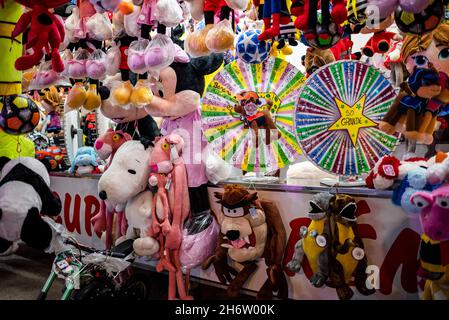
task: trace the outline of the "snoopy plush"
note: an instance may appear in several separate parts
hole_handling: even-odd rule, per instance
[[[39,161],[30,157],[25,157],[11,160],[2,156],[0,159],[1,178],[0,183],[0,255],[4,255],[11,254],[18,249],[17,241],[21,240],[31,247],[40,250],[46,250],[51,244],[53,236],[53,230],[48,223],[43,220],[41,215],[56,216],[61,212],[61,203],[59,198],[54,195],[50,189],[50,177],[44,165]]]

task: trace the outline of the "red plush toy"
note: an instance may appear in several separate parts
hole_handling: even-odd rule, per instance
[[[353,41],[352,41],[348,38],[343,38],[332,47],[330,49],[332,52],[335,58],[335,60],[340,60],[345,59],[358,60],[362,57],[360,52],[351,53],[350,49],[351,50],[353,45]]]
[[[16,70],[27,70],[38,64],[44,55],[44,49],[47,54],[51,54],[52,66],[53,70],[61,73],[64,69],[64,65],[59,52],[59,45],[64,39],[65,34],[63,24],[49,9],[54,8],[67,3],[67,0],[17,0],[15,1],[31,9],[21,16],[12,32],[12,39],[29,29],[27,38],[26,49],[32,49],[33,53],[21,57],[16,60],[15,64]]]
[[[300,1],[302,0],[297,0],[292,3],[291,10],[292,15],[296,15],[295,25],[298,29],[302,31],[307,32],[309,28],[309,17],[312,14],[317,15],[317,10],[320,8],[329,8],[330,0],[312,1],[308,0]],[[337,25],[341,25],[347,18],[347,10],[345,4],[345,0],[332,0],[332,9],[330,13],[332,19]],[[328,12],[322,12],[322,17],[327,16]],[[301,1],[303,3],[301,6]]]
[[[380,31],[375,33],[374,34],[368,41],[362,49],[363,54],[369,57],[371,57],[376,53],[385,53],[389,51],[391,41],[395,35],[395,33],[391,32],[384,31]]]

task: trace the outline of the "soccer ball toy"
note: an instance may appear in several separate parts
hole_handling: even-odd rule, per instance
[[[38,125],[40,118],[39,110],[36,104],[32,99],[25,95],[20,94],[18,95],[13,95],[0,97],[0,126],[6,133],[18,135],[19,134],[25,134],[30,132]]]
[[[247,30],[239,35],[237,42],[236,49],[237,57],[247,63],[257,64],[262,62],[268,58],[271,47],[270,43],[266,41],[259,41],[257,36],[261,34],[260,30]]]

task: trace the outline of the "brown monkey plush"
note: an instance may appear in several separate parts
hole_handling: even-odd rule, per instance
[[[215,196],[221,205],[221,211],[216,215],[221,227],[221,231],[216,252],[203,263],[203,269],[207,269],[213,263],[218,279],[224,284],[229,283],[228,295],[233,298],[238,296],[242,287],[247,280],[257,269],[257,260],[263,258],[267,267],[267,279],[260,289],[257,295],[257,299],[272,299],[275,291],[280,299],[288,298],[288,289],[286,279],[281,265],[286,243],[286,233],[278,209],[271,201],[259,201],[256,193],[249,193],[247,189],[240,185],[226,185],[223,193],[216,192]],[[228,257],[233,261],[241,265],[242,269],[238,272],[228,264]]]

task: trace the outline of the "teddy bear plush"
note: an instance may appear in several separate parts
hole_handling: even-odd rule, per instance
[[[39,161],[33,158],[27,157],[23,157],[11,160],[5,157],[0,157],[0,164],[1,175],[0,186],[0,255],[10,254],[18,249],[17,241],[21,240],[31,247],[40,250],[45,250],[50,246],[53,236],[52,228],[42,219],[41,215],[52,216],[57,216],[61,210],[61,203],[58,197],[55,196],[50,189],[50,177],[44,165]]]

